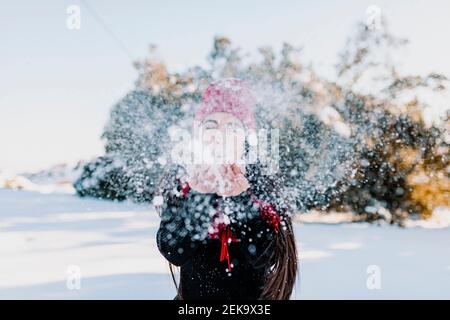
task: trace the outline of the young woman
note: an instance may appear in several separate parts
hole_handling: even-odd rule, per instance
[[[181,267],[177,299],[289,299],[296,279],[297,271],[297,259],[296,248],[289,208],[283,196],[281,182],[275,177],[262,174],[262,166],[258,163],[244,166],[237,161],[229,163],[197,165],[187,170],[177,168],[169,173],[163,180],[164,184],[161,191],[164,201],[160,208],[161,222],[157,235],[157,242],[160,252],[170,263],[172,275],[172,265]],[[196,125],[200,126],[207,137],[206,145],[222,144],[222,140],[207,132],[211,131],[231,135],[235,143],[232,153],[236,160],[244,157],[249,132],[255,129],[255,121],[253,111],[255,103],[251,91],[243,81],[235,79],[226,79],[212,83],[205,91],[201,105],[196,114]]]

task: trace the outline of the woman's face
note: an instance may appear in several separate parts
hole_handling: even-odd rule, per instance
[[[242,122],[232,114],[224,112],[216,112],[206,116],[200,124],[201,128],[203,146],[211,150],[208,151],[215,153],[214,154],[216,164],[221,164],[225,163],[229,164],[236,163],[242,163],[244,153],[246,132],[245,134],[245,128]]]

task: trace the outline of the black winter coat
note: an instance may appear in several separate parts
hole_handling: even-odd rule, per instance
[[[270,257],[274,248],[275,232],[271,226],[260,218],[259,206],[255,204],[251,196],[245,192],[238,196],[226,198],[211,194],[201,194],[191,189],[183,194],[182,187],[177,187],[164,193],[164,203],[161,209],[161,223],[157,235],[157,241],[158,247],[163,256],[172,264],[180,267],[180,291],[183,299],[258,299],[261,295],[265,277],[270,265]],[[220,239],[212,239],[208,233],[214,210],[221,210],[228,213],[232,220],[229,225],[236,240],[228,244],[229,257],[232,267],[229,271],[227,261],[220,261],[222,245]]]

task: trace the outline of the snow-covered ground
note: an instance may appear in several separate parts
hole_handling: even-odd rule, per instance
[[[67,194],[47,194],[29,191],[16,191],[0,188],[0,298],[47,298],[68,299],[76,298],[125,299],[171,299],[175,293],[166,262],[160,255],[155,243],[155,235],[159,222],[157,214],[149,207],[127,203],[118,203],[80,198]],[[419,227],[403,228],[362,224],[352,224],[296,223],[295,228],[299,247],[300,275],[293,298],[299,299],[330,298],[342,299],[441,298],[450,299],[450,228],[430,229]],[[81,271],[81,289],[71,290],[73,282],[66,283]],[[372,280],[379,275],[381,289],[368,290],[367,279]]]

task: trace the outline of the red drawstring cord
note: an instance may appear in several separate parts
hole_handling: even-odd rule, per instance
[[[252,198],[253,202],[259,205],[260,216],[262,220],[271,225],[275,232],[276,233],[278,233],[281,220],[280,216],[277,213],[272,204],[263,201],[256,198],[253,194],[249,192],[250,197]]]
[[[190,188],[189,184],[187,182],[184,184],[180,181],[181,190],[184,196],[184,198],[187,198]]]
[[[220,232],[221,249],[220,256],[220,262],[227,260],[228,270],[231,271],[231,265],[228,244],[232,242],[238,242],[232,231],[229,225],[223,225],[223,226]]]
[[[220,221],[222,213],[218,207],[216,214],[213,218],[212,226],[214,231],[209,234],[212,239],[219,239],[221,243],[220,259],[219,261],[221,262],[225,260],[227,261],[228,269],[230,273],[232,268],[230,258],[228,245],[232,242],[237,242],[237,239],[233,233],[230,226]]]

